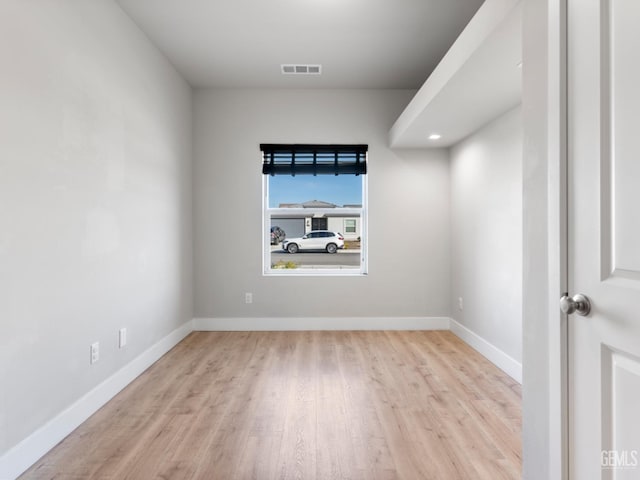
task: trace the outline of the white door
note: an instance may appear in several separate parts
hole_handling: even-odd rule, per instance
[[[568,0],[568,90],[569,214],[569,295],[584,294],[591,300],[591,313],[587,316],[569,315],[569,467],[571,480],[610,479],[640,479],[640,0]]]

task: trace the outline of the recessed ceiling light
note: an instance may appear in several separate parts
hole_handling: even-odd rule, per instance
[[[441,135],[436,133],[435,133],[433,134],[432,134],[428,137],[430,141],[431,140],[437,140],[441,138]]]

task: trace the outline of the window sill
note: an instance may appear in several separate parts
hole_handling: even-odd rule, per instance
[[[270,269],[263,272],[263,276],[268,277],[347,277],[360,277],[367,276],[367,273],[362,271],[359,269],[352,269],[346,268],[342,269],[330,268],[319,268],[315,269],[311,268],[307,268],[303,269]]]

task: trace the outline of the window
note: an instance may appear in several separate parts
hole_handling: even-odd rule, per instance
[[[367,145],[304,145],[262,144],[263,201],[264,221],[263,229],[264,273],[282,275],[366,275],[366,201]]]
[[[344,227],[345,233],[349,234],[353,233],[357,233],[357,229],[356,226],[357,224],[356,219],[345,219]]]

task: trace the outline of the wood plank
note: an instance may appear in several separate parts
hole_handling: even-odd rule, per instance
[[[394,479],[474,480],[517,479],[521,474],[521,397],[519,385],[449,332],[331,332],[199,332],[191,334],[25,473],[23,479],[239,479],[389,480]]]

